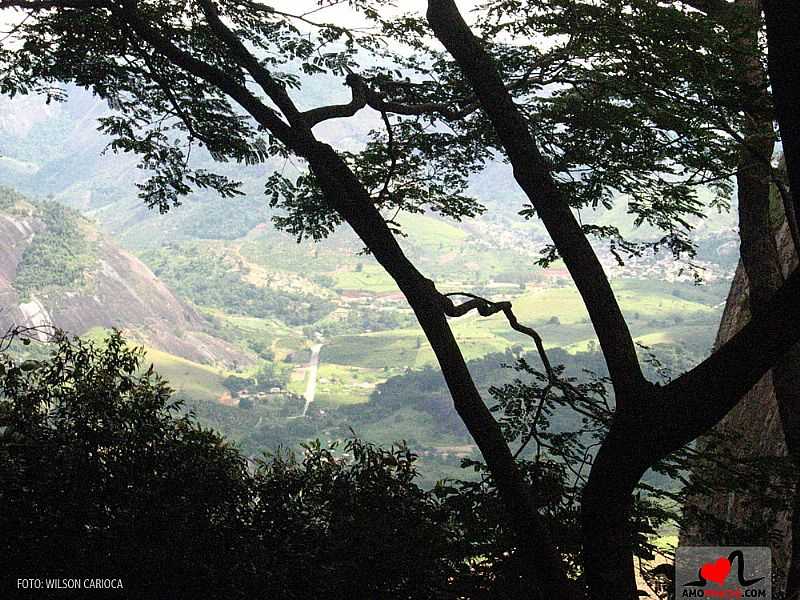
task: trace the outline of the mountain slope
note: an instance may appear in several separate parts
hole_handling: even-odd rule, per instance
[[[96,327],[128,329],[130,337],[166,352],[197,362],[209,364],[247,364],[251,359],[240,350],[209,334],[207,320],[179,298],[139,260],[116,245],[111,239],[97,231],[91,222],[75,212],[53,203],[34,203],[7,189],[0,188],[0,304],[0,328],[14,324],[32,326],[52,324],[78,336]]]

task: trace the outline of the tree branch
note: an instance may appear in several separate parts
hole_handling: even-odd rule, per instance
[[[718,422],[759,379],[788,351],[800,341],[800,268],[788,277],[783,285],[764,306],[740,331],[701,364],[672,382],[663,391],[664,397],[659,404],[658,415],[671,415],[667,424],[660,424],[658,434],[666,454],[693,439]],[[796,211],[799,195],[793,191],[800,188],[800,120],[795,109],[800,102],[800,76],[796,68],[796,61],[800,56],[800,41],[795,33],[800,27],[800,12],[796,7],[772,0],[764,0],[764,7],[767,23],[770,70],[776,111],[781,131],[793,205]]]
[[[345,85],[351,88],[352,96],[351,101],[347,104],[333,105],[315,108],[301,113],[301,115],[308,127],[312,127],[324,121],[337,118],[345,118],[353,116],[367,105],[366,87],[361,78],[353,73],[349,73],[345,80]]]
[[[19,339],[25,344],[30,344],[31,341],[46,342],[57,341],[64,336],[64,332],[52,325],[43,325],[29,326],[11,325],[0,337],[0,353],[6,352],[15,340]]]
[[[648,421],[658,422],[657,431],[650,432],[652,446],[659,456],[665,456],[689,442],[715,425],[737,404],[741,397],[761,379],[785,353],[800,341],[800,269],[796,269],[782,286],[757,314],[753,315],[748,323],[726,343],[704,361],[662,388],[659,401],[650,407]]]
[[[396,150],[393,130],[389,119],[385,111],[381,111],[381,115],[387,131],[387,145],[390,156],[390,164],[385,177],[382,188],[377,199],[377,204],[380,206],[387,196],[390,183],[395,173],[398,159]]]
[[[237,103],[258,123],[291,151],[306,160],[329,205],[341,215],[395,281],[407,299],[435,353],[457,411],[483,454],[508,514],[509,524],[517,534],[515,554],[532,568],[524,576],[532,595],[542,589],[550,598],[573,598],[560,555],[538,513],[530,489],[515,462],[498,424],[480,396],[446,318],[441,296],[432,282],[424,277],[406,257],[362,183],[332,147],[316,139],[304,122],[287,109],[284,114],[290,121],[289,125],[246,87],[243,81],[179,48],[140,13],[135,0],[121,0],[103,5],[120,23],[129,27],[156,52],[191,76],[208,83]],[[263,80],[267,94],[277,102],[270,92],[271,82]],[[238,56],[236,61],[243,61],[249,73],[246,56]],[[212,6],[209,21],[214,22]]]
[[[109,4],[109,10],[123,22],[128,24],[138,36],[171,62],[190,74],[215,86],[224,92],[241,106],[261,125],[267,129],[280,141],[294,151],[302,147],[303,140],[270,108],[264,104],[243,85],[220,69],[195,57],[179,48],[163,36],[141,17],[133,0],[122,0],[123,9]]]
[[[551,385],[557,378],[549,360],[540,335],[537,331],[530,327],[520,324],[512,309],[511,301],[493,302],[469,293],[457,292],[444,294],[445,301],[445,314],[452,317],[462,316],[475,308],[481,316],[490,316],[499,312],[503,312],[511,327],[515,330],[528,336],[533,339],[542,362]],[[449,298],[453,296],[464,296],[472,299],[456,307]]]
[[[345,83],[352,90],[352,98],[349,103],[319,107],[303,112],[302,115],[309,128],[329,119],[352,117],[364,107],[369,106],[378,112],[414,116],[431,115],[438,114],[448,121],[453,121],[461,119],[475,111],[480,105],[473,99],[467,99],[462,109],[453,109],[449,104],[432,102],[413,104],[407,104],[391,101],[387,101],[379,94],[370,88],[365,80],[360,76],[354,73],[349,73],[346,78]]]
[[[395,280],[411,306],[436,355],[456,409],[479,447],[496,483],[517,535],[518,553],[531,566],[534,576],[526,577],[531,589],[542,589],[554,598],[573,598],[560,556],[537,512],[532,499],[532,491],[523,479],[498,424],[484,403],[472,379],[463,356],[445,317],[447,303],[431,281],[422,276],[404,254],[367,192],[352,172],[330,146],[317,142],[305,156],[327,198],[353,228],[378,261]]]
[[[622,408],[647,386],[640,367],[631,335],[601,264],[552,177],[523,116],[515,105],[491,57],[472,33],[452,0],[429,0],[427,16],[434,33],[458,63],[492,122],[513,167],[515,178],[542,220],[575,282],[586,306],[598,337],[616,393],[618,407]]]
[[[258,60],[245,46],[238,36],[231,31],[222,21],[213,0],[197,0],[201,7],[211,29],[228,47],[234,60],[247,71],[276,105],[292,125],[302,125],[302,119],[300,113],[283,86],[260,64]]]

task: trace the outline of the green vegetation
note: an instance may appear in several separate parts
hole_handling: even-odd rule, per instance
[[[386,335],[382,334],[367,334],[359,336],[343,336],[336,338],[329,344],[323,347],[320,360],[337,364],[375,368],[413,366],[416,362],[417,355],[419,350],[416,346],[416,334],[407,336]]]
[[[373,309],[357,307],[345,309],[344,314],[334,318],[324,320],[316,324],[314,329],[326,337],[364,332],[388,331],[416,326],[416,321],[409,311],[402,311],[395,308],[382,309],[378,308]]]
[[[143,252],[141,258],[154,272],[182,296],[200,306],[217,308],[233,314],[262,318],[277,318],[291,325],[312,323],[331,312],[333,305],[324,299],[306,294],[274,288],[262,288],[244,279],[248,268],[243,264],[238,264],[230,257],[209,252],[195,242]]]
[[[48,361],[18,363],[0,354],[0,415],[5,426],[0,441],[0,476],[2,492],[0,559],[8,573],[29,573],[45,565],[49,577],[74,577],[94,574],[112,579],[125,590],[114,592],[147,600],[168,597],[180,600],[199,597],[228,600],[261,597],[288,598],[428,598],[432,585],[451,587],[456,578],[471,578],[466,562],[471,548],[457,537],[458,527],[435,495],[418,488],[414,455],[402,445],[386,450],[355,440],[340,447],[352,460],[343,460],[338,449],[311,444],[300,459],[290,452],[266,457],[250,469],[246,457],[215,431],[203,428],[193,417],[180,414],[180,404],[171,400],[167,384],[151,371],[144,371],[141,353],[126,348],[119,334],[112,334],[101,347],[86,342],[62,340]],[[459,585],[447,597],[456,598]]]
[[[274,319],[266,319],[228,314],[221,310],[204,308],[203,312],[211,321],[212,332],[217,336],[234,344],[249,348],[261,357],[270,360],[283,360],[288,354],[298,351],[305,347],[306,342],[301,334],[295,329],[284,324]]]
[[[13,284],[23,299],[28,298],[35,293],[56,292],[60,290],[79,289],[84,286],[84,276],[97,262],[93,243],[87,238],[83,226],[83,218],[75,211],[53,202],[35,204],[35,216],[44,223],[45,231],[37,232],[23,253],[19,263]]]
[[[387,370],[363,368],[326,363],[319,365],[315,403],[325,408],[368,403],[377,385],[400,370],[396,369]]]
[[[397,218],[404,234],[408,236],[408,241],[420,246],[436,250],[441,250],[467,238],[467,233],[460,228],[445,221],[423,214],[405,213]]]
[[[13,207],[19,201],[23,199],[22,196],[12,189],[0,185],[0,210],[5,211]]]
[[[351,290],[377,293],[400,292],[396,284],[382,267],[372,264],[364,265],[359,269],[360,262],[352,271],[338,271],[333,273],[334,283],[335,287],[342,290]]]
[[[166,0],[106,9],[65,0],[41,3],[12,0],[3,5],[31,10],[0,52],[4,93],[13,97],[37,88],[61,100],[61,87],[77,83],[110,104],[99,125],[114,153],[136,155],[150,178],[136,184],[146,205],[165,213],[197,190],[232,199],[243,194],[238,172],[248,166],[263,177],[274,223],[299,241],[326,238],[343,224],[357,231],[366,248],[401,285],[440,361],[464,421],[492,468],[468,458],[477,479],[440,486],[431,494],[414,487],[413,457],[406,447],[383,451],[355,441],[345,446],[346,460],[319,444],[307,444],[304,460],[278,455],[254,475],[236,453],[220,455],[223,440],[157,414],[133,423],[175,444],[131,437],[129,395],[163,409],[165,388],[147,374],[134,381],[136,360],[107,353],[105,370],[91,353],[61,346],[57,366],[4,364],[12,435],[8,458],[38,474],[51,456],[57,466],[38,479],[65,484],[60,496],[87,482],[104,502],[90,513],[43,520],[77,525],[66,540],[98,534],[81,557],[106,557],[105,534],[121,534],[134,550],[146,550],[129,527],[151,517],[127,495],[143,481],[125,476],[143,455],[155,499],[177,510],[177,547],[199,555],[205,546],[225,549],[223,560],[191,566],[216,575],[225,594],[286,593],[291,597],[415,597],[435,591],[452,597],[634,597],[633,556],[647,557],[664,523],[674,517],[657,500],[683,498],[637,480],[650,469],[668,480],[686,473],[696,452],[679,451],[716,426],[771,367],[800,369],[779,358],[798,343],[800,272],[787,277],[758,240],[773,240],[771,225],[757,216],[767,196],[777,131],[787,149],[800,147],[792,83],[797,13],[776,2],[733,3],[592,2],[485,3],[463,21],[453,1],[430,2],[426,15],[387,16],[378,3],[345,2],[366,25],[349,31],[337,8],[329,23],[308,29],[305,14],[243,10],[235,1],[187,7]],[[451,441],[459,436],[447,394],[431,369],[432,353],[412,327],[383,321],[379,333],[336,337],[334,310],[391,308],[394,285],[371,263],[341,252],[346,243],[328,247],[315,265],[289,261],[263,244],[252,261],[236,244],[156,248],[147,257],[157,272],[197,306],[301,328],[299,349],[249,335],[245,344],[263,360],[304,363],[312,343],[325,343],[323,361],[350,369],[320,396],[333,415],[318,410],[262,423],[263,411],[242,446],[321,435],[340,438],[345,416],[377,435],[390,431]],[[608,285],[601,262],[623,277],[671,279],[674,265],[649,258],[655,250],[693,261],[696,235],[716,208],[726,206],[738,192],[743,263],[752,286],[750,325],[697,369],[669,383],[670,370],[684,371],[707,341],[720,307],[677,287],[664,293]],[[515,301],[519,318],[540,330],[556,369],[513,351],[514,381],[490,383],[495,423],[478,393],[464,359],[514,345],[519,337],[499,315],[483,320],[501,298]],[[517,187],[512,216],[542,221],[547,230],[504,227],[501,219],[455,227],[418,214],[427,211],[457,220],[481,215],[483,205],[471,196],[472,180],[485,166],[505,161],[508,168],[490,192],[498,197]],[[572,289],[539,290],[513,271],[541,254],[540,266],[562,257],[567,270],[546,275],[556,285],[571,277],[584,295],[593,323]],[[169,504],[176,481],[203,473],[214,501],[183,521],[196,486]],[[246,212],[220,224],[216,235],[260,238],[262,214]],[[444,325],[450,290],[471,291],[474,312],[454,325],[457,343]],[[314,85],[331,91],[343,81],[353,94],[352,110],[315,104]],[[342,396],[361,375],[368,370],[376,389],[369,402],[343,407]],[[34,521],[23,499],[40,482],[22,479],[12,495],[12,524]],[[384,121],[355,120],[346,140],[321,122],[345,114],[356,119],[379,113]],[[183,224],[183,233],[196,239],[214,233],[213,209],[202,222]],[[28,261],[51,268],[56,251],[32,247]],[[800,194],[800,155],[789,151],[791,189]],[[188,448],[204,450],[200,469],[181,469]],[[82,161],[77,152],[56,157],[59,174]],[[248,373],[223,380],[241,398]],[[311,583],[295,574],[311,560],[320,569]],[[70,261],[56,273],[77,285],[81,278]],[[59,542],[31,527],[31,547]],[[21,286],[60,286],[52,272]],[[68,418],[80,391],[88,398],[81,416]],[[641,349],[650,383],[642,378],[635,339],[652,347]],[[119,514],[108,508],[119,481],[123,481]],[[259,414],[259,405],[249,397],[236,414]],[[789,454],[800,456],[787,420],[785,430]],[[601,339],[610,372],[604,372],[593,334]],[[780,414],[792,398],[775,385]],[[441,456],[461,452],[450,446],[424,450]],[[14,159],[13,168],[38,171],[38,165]],[[202,160],[189,160],[195,146],[203,145]],[[96,197],[89,193],[79,199],[90,209]],[[618,211],[596,218],[593,208]],[[336,303],[334,288],[349,292]],[[225,336],[238,326],[223,321]]]
[[[315,244],[308,243],[298,244],[291,236],[270,228],[248,237],[242,245],[240,250],[242,257],[255,264],[271,270],[317,274],[325,274],[334,272],[352,260],[354,266],[358,248],[351,236],[341,234]]]
[[[226,391],[224,384],[225,379],[229,374],[219,369],[188,360],[151,347],[141,346],[141,363],[148,365],[152,364],[155,370],[166,379],[177,396],[185,400],[191,399],[206,402],[216,402]],[[101,347],[109,337],[115,335],[113,331],[96,326],[85,333],[81,339]]]
[[[226,375],[213,367],[202,365],[174,355],[152,348],[147,348],[145,352],[145,358],[152,363],[159,373],[167,379],[178,397],[215,402],[225,393],[226,389],[223,384]]]

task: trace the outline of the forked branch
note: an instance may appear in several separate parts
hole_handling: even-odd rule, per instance
[[[308,127],[313,127],[320,123],[331,119],[352,117],[362,109],[368,106],[379,112],[397,114],[409,116],[438,115],[449,121],[454,121],[466,117],[477,109],[479,105],[474,98],[468,98],[463,101],[461,109],[453,109],[451,103],[430,102],[409,104],[386,100],[381,94],[370,88],[364,78],[354,73],[348,73],[344,84],[351,88],[352,96],[350,103],[318,107],[301,113],[303,119]]]
[[[513,329],[530,337],[534,342],[548,378],[549,383],[553,384],[557,379],[546,352],[540,334],[531,327],[521,324],[514,313],[511,301],[494,302],[470,293],[456,292],[442,295],[447,299],[445,303],[445,314],[452,317],[462,316],[474,309],[482,316],[490,316],[502,311],[510,325]],[[457,306],[448,299],[454,296],[463,296],[471,299]]]

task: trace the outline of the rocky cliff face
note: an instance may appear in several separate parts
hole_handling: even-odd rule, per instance
[[[96,327],[110,328],[115,327],[127,330],[130,337],[169,353],[201,363],[246,364],[250,360],[243,352],[210,334],[206,320],[191,307],[179,299],[139,260],[123,250],[110,239],[96,230],[90,222],[78,216],[81,230],[91,245],[93,258],[82,271],[79,283],[68,288],[49,286],[33,290],[21,290],[17,280],[24,254],[39,236],[45,235],[48,227],[35,206],[16,197],[13,205],[0,210],[0,327],[3,331],[11,325],[40,326],[51,324],[78,336]]]
[[[765,506],[759,499],[746,493],[729,491],[723,494],[706,494],[693,496],[685,508],[689,514],[701,512],[714,515],[723,521],[738,526],[744,524],[757,524],[759,539],[741,539],[743,534],[713,526],[702,520],[681,532],[679,543],[689,545],[758,545],[769,543],[772,548],[774,568],[778,573],[777,583],[781,587],[781,576],[788,565],[791,542],[790,514],[786,511]],[[750,459],[761,457],[786,457],[786,449],[782,427],[770,374],[766,374],[715,429],[727,439],[712,451],[717,459],[729,456]],[[749,321],[748,285],[746,273],[740,263],[731,287],[715,345],[722,345]],[[797,265],[788,229],[784,226],[775,237],[781,253],[785,275]],[[704,465],[703,477],[725,478],[724,460],[715,466]],[[709,449],[708,440],[700,440],[700,447]],[[716,473],[704,469],[715,469]]]

